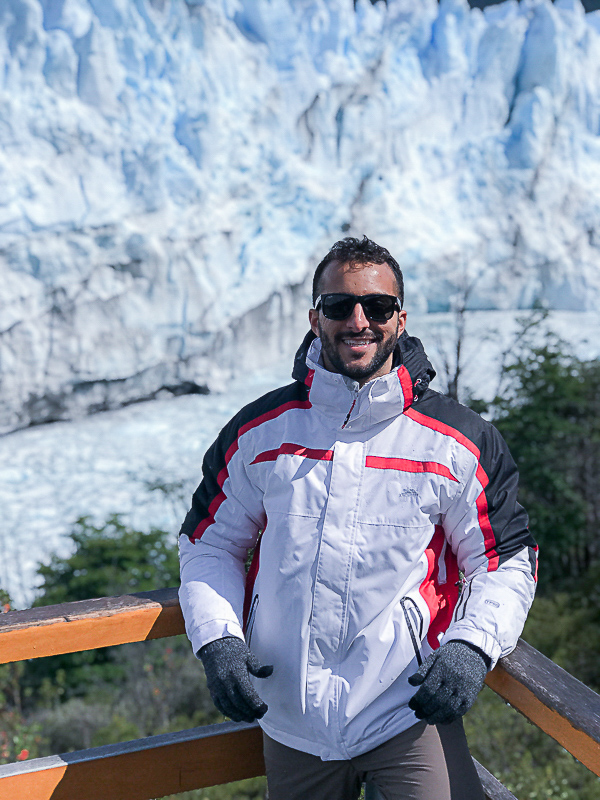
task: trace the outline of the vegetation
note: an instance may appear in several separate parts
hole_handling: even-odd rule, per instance
[[[0,667],[0,700],[4,700],[0,714],[0,763],[103,745],[222,721],[210,698],[201,666],[192,653],[185,636],[45,658]],[[115,515],[103,526],[96,526],[86,519],[77,520],[73,528],[74,552],[66,558],[53,557],[50,564],[40,567],[43,583],[35,606],[155,589],[178,584],[178,550],[171,534],[156,529],[145,534],[126,525]],[[264,797],[263,778],[186,794],[188,800],[234,800]]]
[[[520,471],[520,500],[528,511],[531,531],[540,547],[540,567],[537,597],[525,628],[524,639],[596,691],[600,691],[600,643],[597,632],[600,621],[600,539],[598,533],[600,518],[600,359],[582,360],[572,353],[567,343],[551,332],[541,333],[548,315],[542,311],[523,321],[512,346],[507,349],[502,374],[502,391],[490,405],[476,400],[472,404],[489,416],[506,440]]]
[[[39,725],[27,722],[23,714],[21,681],[25,667],[23,662],[0,665],[0,763],[6,763],[25,760],[29,758],[38,756],[43,746],[43,741]],[[2,613],[10,611],[11,607],[10,599],[6,592],[0,589],[0,604]]]
[[[600,555],[600,541],[597,534],[600,523],[600,360],[584,361],[571,354],[566,343],[550,332],[540,345],[531,341],[536,332],[530,332],[515,359],[505,370],[506,387],[502,397],[496,398],[491,409],[494,422],[506,440],[519,467],[521,478],[521,499],[530,516],[530,528],[540,545],[544,558],[539,587],[542,593],[560,588],[577,591],[578,583],[598,562]]]
[[[179,579],[178,556],[174,540],[164,531],[153,529],[149,532],[141,532],[123,524],[118,516],[111,516],[104,525],[95,526],[86,518],[77,519],[71,532],[74,549],[70,556],[63,558],[54,555],[49,564],[40,566],[38,571],[43,580],[35,606],[47,605],[150,590],[177,585]],[[107,648],[57,656],[30,662],[23,679],[30,696],[47,705],[57,696],[64,702],[93,693],[101,696],[119,681],[126,697],[142,663],[135,653],[135,646],[130,646],[124,651],[120,648]],[[151,644],[146,661],[152,663],[154,650]],[[177,644],[178,652],[185,645]],[[71,729],[75,735],[76,723]]]
[[[600,692],[600,554],[597,530],[600,514],[600,360],[579,360],[553,332],[540,337],[540,326],[526,321],[518,335],[513,360],[504,369],[504,389],[487,410],[509,446],[520,470],[520,499],[530,515],[530,529],[540,547],[539,593],[526,623],[523,637],[533,646],[594,690]],[[486,688],[465,721],[472,753],[518,797],[540,800],[593,800],[600,796],[600,780]]]
[[[597,533],[600,510],[600,360],[580,361],[554,334],[541,338],[529,325],[520,333],[512,362],[504,368],[505,389],[486,410],[507,441],[521,471],[521,500],[530,513],[530,527],[541,548],[540,591],[525,628],[524,639],[592,688],[600,692],[600,555]],[[209,697],[202,670],[183,636],[169,639],[54,657],[0,667],[0,763],[109,743],[221,721]],[[74,550],[68,558],[54,558],[39,570],[43,580],[36,606],[171,586],[178,582],[176,543],[163,531],[138,532],[114,516],[98,527],[86,519],[77,520],[72,531]],[[600,796],[600,781],[554,742],[486,689],[465,720],[472,753],[518,797],[542,800],[590,800]],[[265,796],[264,778],[177,795],[182,800],[256,800]],[[9,598],[0,596],[6,610]]]
[[[75,551],[69,557],[63,558],[53,555],[49,564],[40,566],[38,572],[43,580],[39,596],[33,606],[39,606],[86,599],[145,591],[176,585],[179,579],[179,569],[176,545],[163,530],[153,529],[148,533],[135,530],[123,524],[118,515],[113,515],[100,527],[93,525],[88,518],[79,518],[70,532]]]

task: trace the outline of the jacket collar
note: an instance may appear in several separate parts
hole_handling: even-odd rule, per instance
[[[421,343],[416,337],[410,337],[404,332],[400,338],[395,351],[392,371],[369,382],[360,389],[357,382],[340,374],[327,371],[321,364],[321,341],[310,331],[305,337],[296,355],[292,377],[309,385],[311,404],[326,414],[344,422],[350,408],[353,408],[346,425],[354,430],[363,429],[403,412],[426,390],[435,373],[425,353]]]

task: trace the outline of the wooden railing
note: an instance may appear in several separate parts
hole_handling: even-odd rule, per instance
[[[0,800],[145,800],[264,774],[261,734],[257,724],[223,723],[111,745],[0,766]],[[182,634],[185,630],[175,588],[157,591],[11,612],[0,615],[0,664]],[[499,663],[486,679],[490,687],[596,774],[600,776],[600,696],[521,640],[516,649]],[[488,800],[514,800],[513,795],[484,768],[476,763]]]

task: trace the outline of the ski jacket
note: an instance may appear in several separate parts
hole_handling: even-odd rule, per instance
[[[492,664],[514,648],[534,595],[536,554],[525,512],[517,502],[517,469],[500,434],[477,414],[428,388],[433,371],[418,340],[402,334],[392,371],[359,387],[355,381],[320,366],[320,340],[308,335],[296,359],[293,384],[269,393],[242,409],[227,425],[204,457],[203,476],[180,534],[181,605],[193,651],[225,635],[243,637],[262,662],[275,666],[271,677],[254,683],[270,709],[259,723],[268,735],[285,745],[329,759],[347,759],[376,747],[417,722],[407,703],[416,690],[406,682],[426,656],[446,640],[459,639],[474,644],[490,657]],[[248,571],[245,566],[251,548],[255,551]]]

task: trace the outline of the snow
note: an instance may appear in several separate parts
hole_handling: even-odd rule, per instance
[[[137,404],[72,422],[62,422],[29,428],[0,438],[0,506],[3,512],[0,522],[0,586],[9,591],[16,606],[29,606],[33,598],[38,563],[47,561],[53,553],[68,554],[70,545],[68,534],[77,518],[84,516],[99,524],[113,514],[120,514],[124,520],[145,530],[155,527],[173,531],[173,544],[193,493],[200,480],[204,452],[228,420],[244,405],[265,392],[291,381],[291,359],[286,359],[270,369],[232,382],[224,393],[206,396],[192,395]]]

